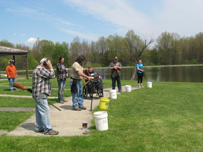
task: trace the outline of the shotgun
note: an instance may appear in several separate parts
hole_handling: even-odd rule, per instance
[[[18,83],[16,81],[13,85],[13,87],[19,88],[23,90],[23,91],[26,90],[32,93],[32,89],[26,88]],[[60,109],[48,101],[48,103],[54,107],[58,110],[61,111],[61,109]]]
[[[120,83],[120,78],[119,71],[120,70],[116,69],[117,75],[118,73],[119,81]]]

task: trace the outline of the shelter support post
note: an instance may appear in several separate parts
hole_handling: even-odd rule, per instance
[[[26,73],[27,79],[29,79],[28,76],[28,54],[26,54]]]

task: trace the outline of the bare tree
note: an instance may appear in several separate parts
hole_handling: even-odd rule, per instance
[[[144,51],[154,42],[154,38],[152,36],[150,39],[144,38],[143,38],[141,42],[140,40],[137,44],[137,47],[134,49],[136,49],[135,60],[134,70],[133,74],[131,78],[131,80],[134,80],[136,72],[137,71],[136,68],[137,63],[141,56]]]

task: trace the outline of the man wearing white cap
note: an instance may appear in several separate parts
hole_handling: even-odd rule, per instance
[[[36,110],[35,108],[36,114],[36,123],[37,125],[35,129],[35,132],[44,132],[45,135],[57,135],[59,132],[52,129],[50,122],[50,111],[47,100],[47,96],[51,95],[51,84],[50,80],[51,78],[55,78],[55,73],[52,66],[51,62],[46,58],[42,58],[40,62],[40,65],[37,66],[33,72],[32,79],[33,79],[32,94],[33,98],[35,99],[36,105]]]
[[[120,62],[118,62],[118,57],[115,57],[114,60],[115,61],[111,63],[109,67],[109,68],[111,71],[112,85],[112,89],[115,89],[115,83],[117,80],[118,90],[120,92],[122,92],[121,83],[121,79],[120,81],[121,77],[121,72],[122,66]]]

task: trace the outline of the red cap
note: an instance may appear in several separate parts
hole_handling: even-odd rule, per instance
[[[89,66],[88,69],[92,68],[92,66]]]

